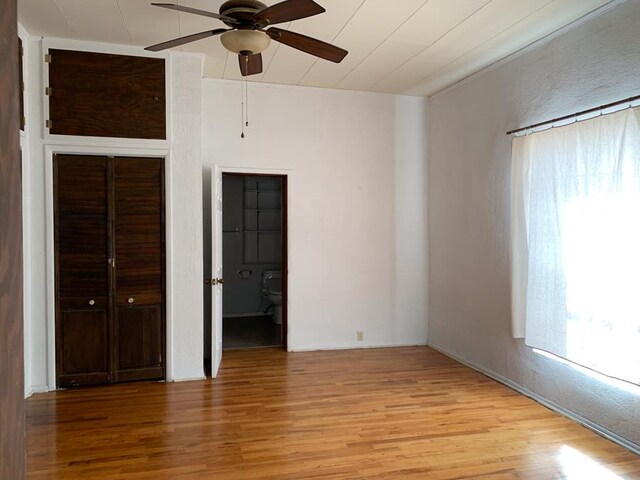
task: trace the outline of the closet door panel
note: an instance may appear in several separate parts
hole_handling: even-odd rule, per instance
[[[62,359],[63,363],[62,368],[66,375],[83,375],[89,377],[93,377],[96,382],[106,383],[109,366],[108,357],[108,315],[106,309],[64,309],[62,325],[63,350],[64,354]],[[69,384],[74,384],[73,380],[69,380]]]
[[[106,215],[71,215],[61,216],[58,223],[59,229],[58,241],[59,269],[58,281],[61,298],[66,299],[73,297],[104,297],[108,292],[108,249]]]
[[[115,158],[114,163],[114,240],[116,264],[115,289],[117,345],[117,376],[119,381],[164,377],[163,355],[164,347],[164,221],[164,179],[163,158]]]
[[[109,380],[109,353],[110,347],[109,324],[109,250],[108,237],[109,233],[108,202],[108,159],[104,157],[56,155],[54,163],[56,275],[56,352],[58,384],[63,386],[105,383]]]
[[[119,329],[119,371],[118,375],[119,381],[124,381],[148,378],[157,378],[162,376],[162,354],[163,350],[161,325],[158,319],[162,317],[161,306],[137,306],[135,307],[122,307],[118,309]]]

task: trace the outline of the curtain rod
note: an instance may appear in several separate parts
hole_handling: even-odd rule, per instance
[[[506,132],[507,135],[513,135],[527,130],[551,124],[583,115],[600,111],[609,108],[624,104],[633,102],[640,99],[640,94],[626,99],[614,102],[578,112],[573,114],[567,115],[550,120],[538,123]]]

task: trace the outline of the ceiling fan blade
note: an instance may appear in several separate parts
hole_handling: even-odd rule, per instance
[[[237,21],[233,18],[225,16],[212,12],[179,5],[166,3],[153,3],[150,5],[165,8],[198,15],[205,16],[218,19],[230,23],[237,23]]]
[[[310,54],[336,63],[340,63],[348,53],[346,50],[340,48],[322,41],[304,35],[274,27],[265,31],[270,38],[281,43]]]
[[[254,20],[258,25],[264,26],[287,22],[312,16],[325,12],[326,10],[312,0],[286,0],[269,7],[259,12],[255,15]]]
[[[223,33],[231,29],[216,29],[212,30],[198,33],[178,38],[164,42],[151,46],[145,48],[145,50],[152,51],[156,52],[178,46],[198,40]]]
[[[240,68],[242,76],[247,76],[262,73],[263,69],[262,55],[260,53],[251,55],[238,54],[239,60]]]

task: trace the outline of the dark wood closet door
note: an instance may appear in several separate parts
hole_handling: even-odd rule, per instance
[[[115,336],[117,340],[114,367],[118,381],[163,378],[165,373],[163,360],[165,343],[164,312],[164,160],[157,158],[114,158],[113,207],[115,259]]]
[[[65,386],[107,383],[110,379],[109,277],[108,178],[108,159],[104,157],[56,155],[54,161],[56,276],[56,358],[58,386]]]
[[[56,155],[54,164],[56,279],[56,351],[58,386],[86,385],[161,378],[165,375],[164,360],[165,331],[164,282],[164,160],[159,158],[112,158],[92,156]]]

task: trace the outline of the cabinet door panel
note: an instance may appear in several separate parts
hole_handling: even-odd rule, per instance
[[[165,63],[164,59],[67,50],[49,49],[52,62],[48,64],[51,93],[49,97],[50,133],[65,135],[153,139],[166,139]]]

